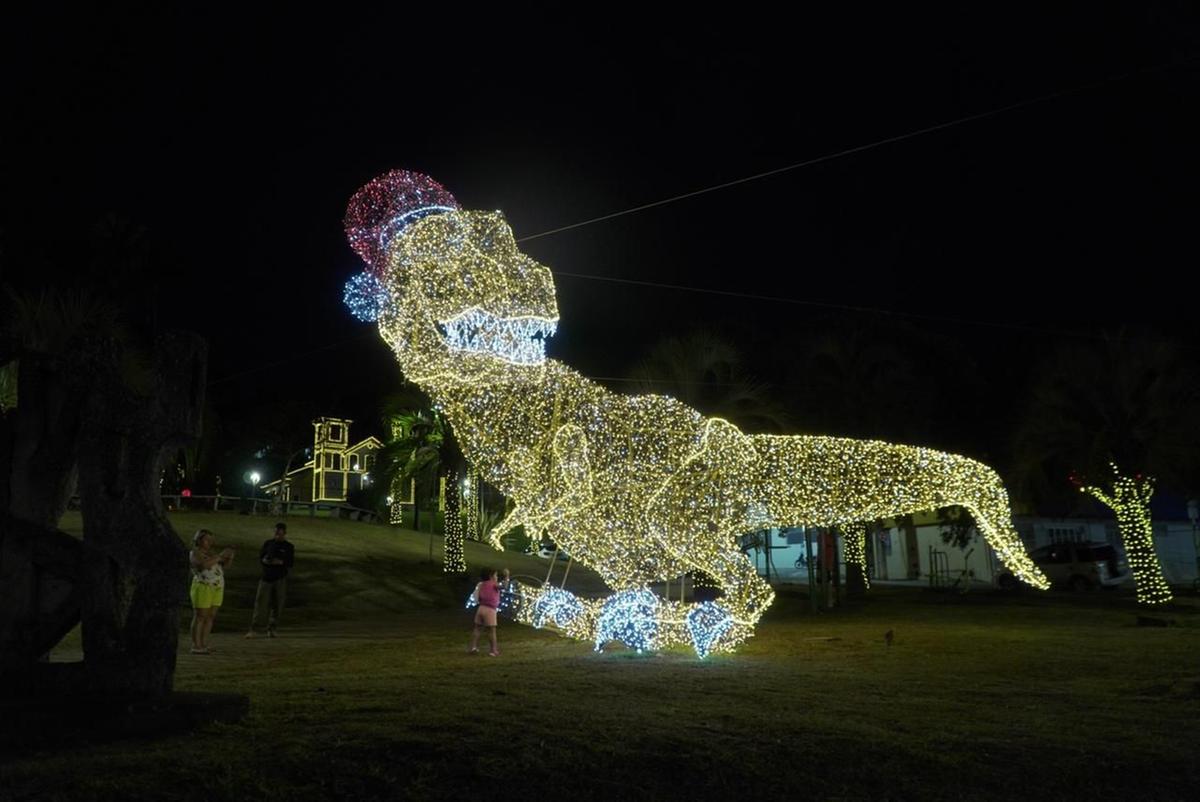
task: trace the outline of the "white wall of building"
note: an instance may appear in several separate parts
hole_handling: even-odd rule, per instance
[[[1154,542],[1168,584],[1184,585],[1193,583],[1197,578],[1197,553],[1195,548],[1193,526],[1188,522],[1154,524]]]
[[[939,528],[933,526],[917,527],[916,557],[920,566],[919,581],[927,582],[930,569],[930,547],[947,554],[952,578],[957,576],[965,567],[973,571],[975,581],[992,582],[995,572],[995,558],[982,539],[977,537],[965,550],[949,547],[942,541]],[[908,579],[909,545],[903,530],[892,529],[882,534],[872,534],[874,555],[869,552],[868,559],[874,559],[874,577],[892,580]],[[777,530],[771,530],[769,539],[773,546],[771,554],[773,580],[803,584],[808,582],[808,568],[795,563],[806,554],[804,542],[787,545],[787,535]],[[766,576],[766,558],[764,549],[749,550],[748,557],[757,565],[760,575]],[[845,556],[843,540],[838,538],[838,561],[841,566],[841,575],[845,578]],[[812,553],[814,561],[819,561],[819,538],[812,536]]]
[[[939,525],[916,527],[915,559],[921,573],[916,581],[927,584],[930,571],[930,549],[946,553],[952,582],[965,569],[971,571],[975,583],[993,583],[1004,567],[982,537],[976,534],[965,550],[944,543]],[[1028,550],[1069,540],[1108,543],[1123,549],[1115,521],[1074,519],[1022,518],[1014,522]],[[1154,541],[1167,581],[1174,585],[1189,585],[1197,579],[1197,556],[1192,525],[1188,522],[1156,522],[1154,526]],[[880,533],[871,533],[872,548],[867,549],[874,579],[908,580],[911,543],[903,529],[893,528]],[[804,542],[788,544],[787,533],[770,529],[772,581],[805,584],[808,580],[808,568],[795,562],[806,553]],[[761,575],[767,574],[765,549],[748,551],[748,557],[756,564]],[[838,538],[838,560],[845,577],[844,543]],[[812,560],[819,561],[819,537],[812,536]]]
[[[868,559],[873,560],[874,578],[886,580],[905,580],[908,575],[908,552],[903,531],[893,528],[871,535],[872,548],[868,550]]]

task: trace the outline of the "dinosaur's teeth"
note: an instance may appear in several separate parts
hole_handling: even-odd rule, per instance
[[[443,323],[446,342],[456,350],[493,353],[515,363],[536,363],[545,359],[545,342],[556,330],[558,322],[526,318],[497,318],[476,309]]]

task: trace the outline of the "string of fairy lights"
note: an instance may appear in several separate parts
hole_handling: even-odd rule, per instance
[[[917,447],[833,437],[746,435],[726,420],[705,417],[677,400],[661,395],[628,396],[614,393],[544,355],[544,343],[559,319],[551,271],[520,252],[501,213],[461,210],[441,185],[419,174],[395,170],[372,181],[352,198],[347,215],[347,234],[380,288],[372,298],[381,337],[392,349],[406,377],[418,384],[452,425],[464,454],[479,477],[516,502],[513,509],[488,537],[498,549],[502,535],[520,525],[532,536],[544,535],[597,572],[614,593],[603,599],[571,599],[567,590],[518,586],[517,620],[547,624],[600,647],[614,639],[639,650],[688,643],[700,654],[729,651],[749,636],[775,594],[737,544],[741,533],[778,526],[840,526],[954,504],[971,509],[981,532],[1015,576],[1039,588],[1048,583],[1026,555],[1012,524],[1006,491],[993,470],[968,458]],[[710,576],[722,592],[721,600],[700,605],[659,599],[648,587],[696,570]],[[448,210],[412,216],[436,203]]]

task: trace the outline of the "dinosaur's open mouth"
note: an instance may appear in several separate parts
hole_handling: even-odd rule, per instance
[[[536,364],[545,360],[545,342],[556,330],[558,321],[532,317],[498,318],[482,310],[474,308],[439,324],[443,337],[451,349],[455,350],[490,354],[514,364]]]

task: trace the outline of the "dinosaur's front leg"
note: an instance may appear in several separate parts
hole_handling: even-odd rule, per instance
[[[519,503],[488,533],[487,542],[494,548],[503,552],[504,548],[502,537],[520,526],[526,526],[526,530],[532,538],[541,533],[531,532],[526,520],[525,509]]]
[[[521,489],[516,493],[517,505],[489,534],[488,541],[494,548],[503,549],[500,537],[519,526],[523,526],[530,537],[536,539],[552,527],[557,531],[571,532],[573,527],[562,527],[563,521],[586,511],[592,501],[592,481],[586,433],[578,426],[569,424],[558,427],[551,440],[552,465],[548,469],[550,476],[548,481],[541,480],[533,452],[523,449],[509,454],[509,462],[517,467],[516,473],[522,478]]]

